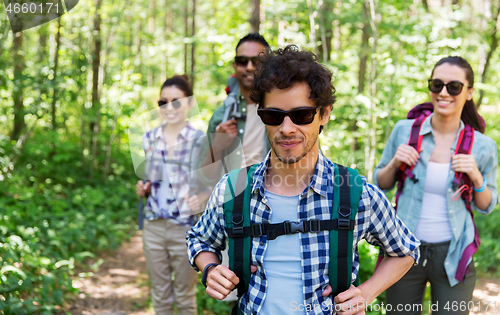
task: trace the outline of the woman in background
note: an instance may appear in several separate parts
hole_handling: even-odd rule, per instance
[[[165,81],[161,89],[158,103],[164,123],[143,135],[143,146],[149,161],[148,174],[149,182],[138,181],[136,187],[137,194],[142,197],[148,197],[144,213],[145,218],[143,236],[143,241],[147,267],[151,283],[151,293],[156,315],[172,315],[174,302],[179,315],[192,315],[197,314],[196,298],[195,294],[197,274],[189,264],[185,239],[186,233],[197,221],[196,214],[202,211],[201,206],[204,200],[208,198],[209,191],[194,189],[191,182],[189,166],[193,164],[191,159],[197,158],[194,145],[202,132],[193,128],[187,121],[188,114],[194,105],[192,101],[193,89],[186,76],[175,75]]]
[[[464,200],[458,197],[461,191],[458,186],[453,184],[456,172],[468,175],[473,187],[471,209],[484,214],[490,213],[499,201],[496,182],[496,172],[498,164],[497,147],[495,141],[483,134],[484,128],[472,98],[474,81],[474,73],[469,63],[461,57],[447,57],[440,60],[434,67],[429,84],[433,113],[423,122],[419,133],[422,137],[420,152],[407,145],[414,120],[403,120],[396,123],[374,174],[375,183],[382,189],[390,189],[395,185],[396,173],[402,164],[414,166],[413,172],[418,180],[406,180],[399,199],[398,215],[416,236],[422,241],[420,263],[414,267],[398,282],[386,291],[386,302],[392,306],[392,312],[388,310],[387,314],[421,314],[420,310],[412,308],[411,312],[397,310],[397,305],[418,305],[423,302],[426,285],[430,281],[433,306],[438,304],[438,310],[433,310],[432,314],[468,314],[476,277],[476,272],[472,258],[465,262],[468,268],[458,273],[460,260],[467,246],[474,241],[475,229],[471,215],[467,209]],[[465,125],[469,125],[475,129],[471,154],[455,154],[459,136]]]

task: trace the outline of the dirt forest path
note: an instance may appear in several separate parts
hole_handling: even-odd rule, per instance
[[[148,282],[143,251],[141,233],[137,232],[131,240],[121,245],[119,250],[107,253],[99,257],[104,261],[92,277],[75,277],[74,285],[81,290],[79,296],[69,305],[67,311],[74,315],[154,315],[154,311],[149,309],[150,304]],[[500,278],[479,278],[474,293],[474,310],[470,315],[500,315]]]
[[[149,309],[150,300],[149,297],[148,277],[146,271],[146,266],[144,257],[141,232],[137,232],[129,241],[122,244],[118,250],[104,254],[99,258],[104,260],[92,277],[75,277],[74,286],[80,289],[81,292],[75,300],[71,303],[67,310],[73,315],[154,315],[154,311]]]

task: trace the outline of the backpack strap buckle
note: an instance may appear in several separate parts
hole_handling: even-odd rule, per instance
[[[285,234],[294,234],[300,232],[304,233],[305,232],[304,225],[304,221],[297,222],[289,221],[283,221],[284,229]]]
[[[309,225],[309,232],[314,233],[319,233],[321,231],[320,220],[318,219],[312,219],[308,221]]]
[[[232,230],[232,237],[235,238],[239,238],[244,237],[244,231],[243,227],[233,227]]]
[[[256,224],[252,224],[251,228],[252,236],[255,237],[261,237],[264,233],[262,224],[258,223],[254,223]]]
[[[232,219],[232,221],[233,225],[237,226],[243,224],[244,219],[242,214],[233,214]]]
[[[338,221],[338,230],[350,230],[351,228],[350,220],[348,219],[343,218],[339,218]]]

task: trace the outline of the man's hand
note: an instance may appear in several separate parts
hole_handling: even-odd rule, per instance
[[[352,285],[348,290],[341,293],[334,297],[336,315],[337,314],[347,315],[360,314],[358,315],[365,314],[365,309],[368,303],[362,294],[362,291],[358,288]],[[331,285],[328,285],[321,294],[326,297],[332,293]]]
[[[212,267],[208,270],[207,281],[207,286],[206,291],[209,296],[216,299],[221,300],[225,299],[232,291],[239,282],[239,279],[234,272],[229,269],[228,266],[219,265]]]
[[[231,144],[233,139],[238,135],[237,123],[235,119],[230,119],[225,122],[219,124],[215,129],[216,133],[212,140],[212,146],[215,152],[219,152],[226,148]],[[227,134],[221,137],[220,134]]]
[[[145,197],[149,194],[151,193],[151,184],[148,180],[145,184],[142,180],[139,180],[136,185],[136,193],[141,197]]]
[[[209,268],[207,276],[207,286],[206,291],[209,296],[216,299],[221,300],[225,299],[232,291],[239,282],[240,281],[234,272],[230,270],[228,266],[219,265]],[[256,272],[257,267],[252,265],[251,270],[252,273]]]

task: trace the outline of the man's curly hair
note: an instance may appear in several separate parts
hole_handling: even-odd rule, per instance
[[[253,88],[250,96],[252,101],[259,105],[259,108],[263,108],[265,103],[265,93],[270,91],[275,88],[280,89],[287,89],[297,83],[307,83],[311,90],[309,99],[313,100],[316,106],[320,108],[320,115],[323,116],[325,112],[325,108],[335,102],[335,89],[331,82],[332,80],[332,72],[318,62],[317,56],[309,51],[302,51],[295,45],[289,45],[284,48],[279,49],[265,53],[259,53],[259,63],[257,63],[253,83]]]

